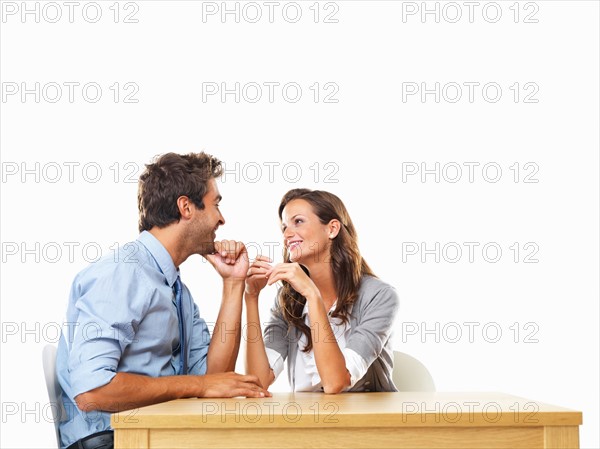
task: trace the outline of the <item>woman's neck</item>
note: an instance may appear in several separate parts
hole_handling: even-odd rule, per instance
[[[335,287],[333,272],[329,263],[320,263],[310,266],[306,266],[309,270],[311,280],[314,282],[320,293],[326,309],[328,311],[337,299],[337,293]]]

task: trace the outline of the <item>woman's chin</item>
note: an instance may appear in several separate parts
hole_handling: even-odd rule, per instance
[[[291,263],[300,263],[302,259],[302,257],[296,253],[295,252],[291,252],[289,255],[289,259]]]

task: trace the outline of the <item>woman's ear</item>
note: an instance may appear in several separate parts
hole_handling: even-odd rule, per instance
[[[341,225],[338,219],[332,219],[328,224],[329,237],[330,239],[334,239],[338,234],[340,230]]]

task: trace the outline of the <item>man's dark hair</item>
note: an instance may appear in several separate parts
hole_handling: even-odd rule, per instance
[[[181,196],[187,196],[198,209],[205,209],[202,200],[208,190],[209,179],[221,177],[223,170],[221,161],[203,152],[184,155],[169,153],[159,156],[151,163],[146,165],[146,169],[139,178],[138,189],[139,231],[149,230],[155,226],[161,228],[181,219],[176,200]]]

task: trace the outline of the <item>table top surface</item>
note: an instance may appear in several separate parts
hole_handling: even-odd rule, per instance
[[[112,427],[116,429],[135,428],[168,428],[172,429],[197,428],[249,427],[253,428],[282,427],[435,427],[459,426],[472,427],[507,426],[573,426],[582,424],[581,412],[502,393],[476,392],[412,392],[378,393],[371,392],[328,395],[321,393],[275,393],[269,398],[197,398],[177,400],[113,414],[111,420]]]

